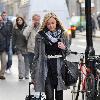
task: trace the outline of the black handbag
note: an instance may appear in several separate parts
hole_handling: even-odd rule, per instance
[[[45,100],[44,96],[42,96],[41,91],[39,97],[34,96],[36,95],[31,95],[30,90],[30,85],[34,83],[30,82],[29,83],[29,96],[28,94],[25,98],[25,100]]]
[[[74,62],[70,62],[66,60],[64,60],[61,70],[61,72],[62,78],[66,86],[70,86],[76,83],[78,79],[78,72],[79,74],[78,68],[78,64]]]

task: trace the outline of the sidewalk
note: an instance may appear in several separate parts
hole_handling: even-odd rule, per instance
[[[86,35],[86,31],[80,32],[76,31],[76,35],[81,35],[85,36]],[[98,30],[96,30],[95,38],[96,36],[96,38],[100,38],[100,31]]]

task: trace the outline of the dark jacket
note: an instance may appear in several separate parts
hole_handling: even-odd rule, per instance
[[[96,28],[96,24],[95,21],[93,17],[91,17],[92,29],[93,30],[97,29]]]
[[[6,23],[3,22],[3,25],[1,30],[2,36],[1,36],[2,40],[5,38],[5,40],[7,42],[4,43],[6,46],[5,50],[6,49],[7,52],[9,49],[11,36],[12,34],[13,23],[12,25],[12,22],[9,20],[8,19]],[[4,37],[3,39],[2,37],[3,36]]]
[[[24,25],[22,29],[19,29],[16,25],[13,30],[13,31],[12,35],[13,33],[13,47],[17,48],[16,49],[16,52],[18,53],[22,52],[20,53],[25,53],[26,51],[27,46],[27,42],[25,36],[24,37],[23,32],[26,27],[26,25]]]
[[[45,82],[47,75],[48,70],[47,65],[47,56],[45,54],[45,44],[43,39],[40,34],[38,34],[36,35],[35,44],[35,51],[34,49],[35,57],[33,63],[31,78],[35,81],[34,87],[35,89],[35,91],[40,92],[40,91],[44,92],[45,90]],[[63,90],[68,88],[65,86],[61,76],[61,72],[60,72],[63,62],[63,58],[58,58],[57,68],[58,76],[58,83],[57,90]],[[63,50],[62,51],[63,54],[65,54],[65,51],[67,51],[68,42],[67,38],[64,33],[61,34],[63,34],[61,38],[61,42],[63,42],[66,46],[66,50]]]
[[[4,51],[5,49],[6,51],[6,34],[4,34],[4,24],[2,23],[0,23],[0,52]]]

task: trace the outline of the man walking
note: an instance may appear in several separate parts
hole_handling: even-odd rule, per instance
[[[3,80],[5,79],[4,73],[6,68],[6,34],[4,32],[4,25],[2,17],[0,15],[0,52],[1,64],[0,75],[0,79]]]
[[[1,62],[0,77],[0,79],[5,79],[4,73],[5,73],[6,68],[10,68],[10,67],[12,64],[12,57],[11,50],[12,50],[11,46],[10,42],[11,44],[10,40],[11,42],[11,35],[13,26],[12,22],[7,19],[7,14],[4,10],[1,15],[2,16],[0,16],[2,21],[0,23],[0,47],[1,51],[0,49]],[[6,60],[6,54],[8,54],[8,63]],[[10,66],[7,66],[8,65]]]
[[[27,27],[24,31],[23,33],[26,38],[27,42],[27,49],[29,61],[30,72],[31,72],[32,64],[34,56],[34,51],[35,41],[35,37],[40,27],[40,15],[36,14],[35,13],[32,17],[32,25],[31,26],[27,26]]]
[[[6,70],[11,68],[12,62],[12,33],[13,23],[9,20],[8,20],[7,16],[7,12],[3,11],[1,15],[3,20],[4,25],[6,34],[7,34],[6,41],[6,49],[8,56],[8,58]]]

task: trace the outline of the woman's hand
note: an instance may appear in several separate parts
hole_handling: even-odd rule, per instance
[[[58,48],[63,49],[65,49],[66,48],[64,44],[62,43],[64,42],[58,42]]]

